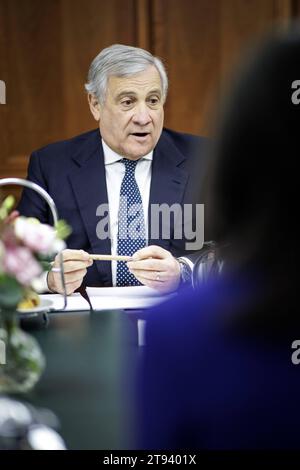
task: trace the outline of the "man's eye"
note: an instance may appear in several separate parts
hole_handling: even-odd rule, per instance
[[[150,97],[149,99],[149,103],[154,106],[158,104],[159,102],[159,98],[157,97]]]
[[[126,99],[122,101],[121,104],[125,107],[126,107],[130,106],[133,102],[133,100],[131,99]]]

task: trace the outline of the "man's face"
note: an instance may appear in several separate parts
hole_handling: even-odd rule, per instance
[[[162,89],[160,76],[157,70],[154,66],[149,66],[146,70],[135,75],[121,78],[115,76],[109,77],[105,102],[102,106],[97,102],[93,103],[90,97],[90,104],[91,110],[96,120],[99,120],[99,128],[103,139],[110,148],[119,154],[131,160],[136,160],[149,153],[154,148],[157,143],[162,131],[164,114],[163,105]]]

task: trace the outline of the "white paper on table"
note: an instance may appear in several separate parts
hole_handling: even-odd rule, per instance
[[[59,294],[46,294],[40,295],[42,304],[44,298],[51,301],[51,310],[66,311],[89,311],[90,307],[87,301],[82,297],[80,293],[75,293],[70,296],[67,296],[67,307],[63,310],[64,300],[63,295]]]
[[[86,290],[94,310],[132,309],[141,309],[148,308],[161,303],[173,297],[177,293],[163,295],[156,290],[145,286],[128,286],[130,287],[87,288]]]
[[[103,310],[126,309],[145,309],[161,303],[177,295],[176,293],[163,295],[156,290],[145,286],[132,286],[128,287],[110,287],[104,288],[100,287],[92,288],[85,288],[89,297],[94,310],[102,311]],[[90,307],[87,301],[82,297],[80,293],[75,293],[67,297],[67,306],[63,311],[89,311]],[[40,296],[42,303],[44,299],[51,301],[51,310],[55,310],[62,311],[64,303],[63,296],[60,294],[44,294]]]

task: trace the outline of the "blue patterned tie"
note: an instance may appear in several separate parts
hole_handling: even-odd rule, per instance
[[[125,174],[121,184],[119,210],[118,237],[118,255],[122,255],[131,256],[138,250],[146,246],[145,222],[141,195],[135,177],[135,169],[138,161],[129,160],[124,158],[120,161],[125,164]],[[125,262],[117,262],[117,286],[142,285],[129,270]]]

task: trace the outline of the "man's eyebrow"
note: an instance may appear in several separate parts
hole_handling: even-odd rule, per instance
[[[116,97],[117,100],[125,96],[136,96],[136,93],[132,91],[128,90],[123,90],[125,91],[120,92]]]
[[[137,95],[136,92],[135,92],[131,90],[125,90],[121,92],[116,96],[116,100],[118,100],[122,98],[122,97],[129,96],[135,96]],[[148,92],[147,95],[148,96],[155,94],[159,95],[160,97],[162,94],[162,93],[160,89],[153,89]]]
[[[147,95],[148,96],[153,94],[157,94],[157,95],[161,96],[162,93],[160,89],[153,89],[155,90],[151,90]]]

